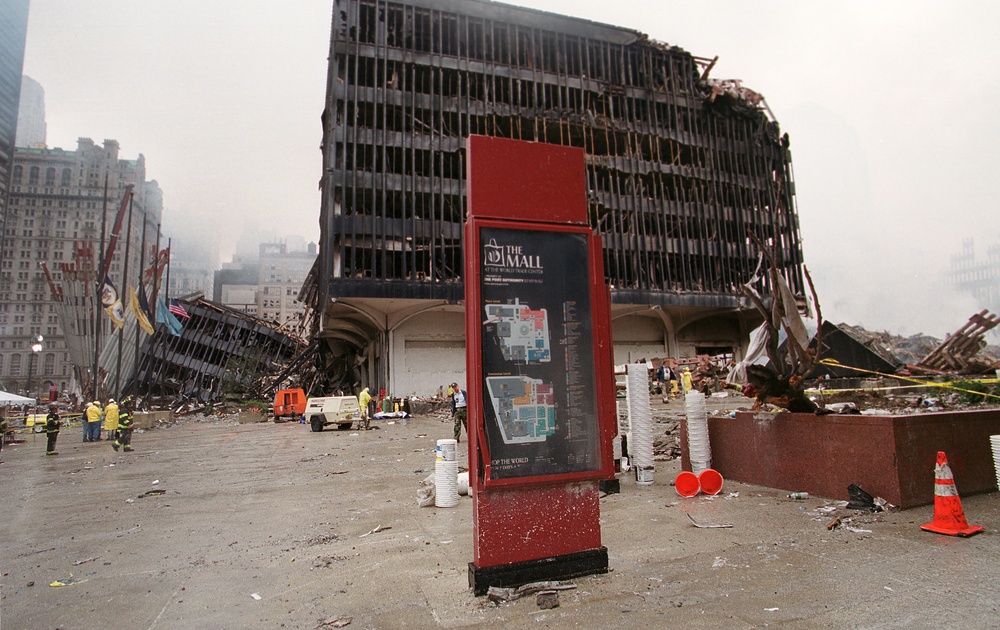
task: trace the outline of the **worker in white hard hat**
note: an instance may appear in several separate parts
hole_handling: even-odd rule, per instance
[[[119,407],[114,398],[110,398],[104,410],[104,421],[103,423],[104,429],[107,433],[106,440],[114,440],[118,437],[117,433],[119,428]]]
[[[90,403],[85,410],[84,421],[84,442],[91,442],[100,441],[101,419],[103,412],[99,401],[95,400]]]

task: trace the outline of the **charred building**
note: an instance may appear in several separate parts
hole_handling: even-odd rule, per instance
[[[475,134],[582,147],[586,153],[589,214],[593,229],[603,237],[605,275],[612,288],[615,361],[730,353],[739,358],[749,333],[760,321],[739,288],[754,279],[760,256],[751,234],[769,245],[794,291],[803,292],[802,257],[788,144],[759,95],[735,82],[710,79],[713,61],[652,40],[637,31],[481,0],[334,0],[324,127],[320,255],[305,298],[316,311],[316,331],[326,353],[353,359],[366,386],[389,387],[395,394],[430,394],[451,380],[463,381],[465,349],[462,274],[466,137]],[[754,280],[758,289],[767,295],[766,280]]]
[[[144,401],[175,404],[216,402],[227,398],[246,399],[261,398],[273,393],[275,380],[289,363],[304,353],[306,344],[298,338],[285,334],[276,326],[236,310],[202,299],[182,303],[187,318],[183,326],[173,334],[162,325],[152,337],[145,338],[133,383],[127,384],[125,389]]]

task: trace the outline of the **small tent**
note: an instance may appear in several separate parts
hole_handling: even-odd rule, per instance
[[[0,391],[0,405],[19,405],[36,404],[36,399],[17,395],[6,392]]]

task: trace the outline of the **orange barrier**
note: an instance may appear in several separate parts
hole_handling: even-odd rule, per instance
[[[923,530],[941,534],[965,537],[984,531],[983,526],[970,526],[966,520],[957,490],[954,481],[953,474],[948,464],[945,452],[939,450],[935,470],[935,486],[934,517],[932,522],[920,526]]]

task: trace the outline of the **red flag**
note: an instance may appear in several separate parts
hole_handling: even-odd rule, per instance
[[[161,276],[169,260],[169,248],[165,248],[158,253],[148,269],[146,269],[145,274],[146,277],[155,283],[155,280]]]
[[[118,239],[122,223],[125,215],[125,211],[128,206],[132,193],[132,184],[127,185],[118,211],[116,215],[109,240],[105,251],[101,269],[100,270],[102,274],[106,274],[110,268],[116,243]]]

